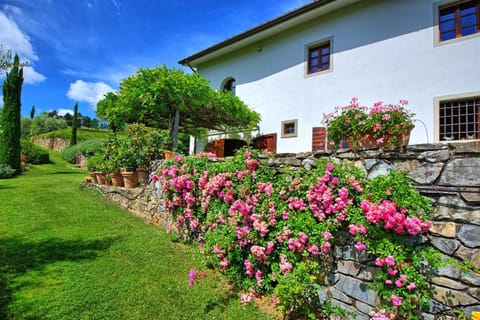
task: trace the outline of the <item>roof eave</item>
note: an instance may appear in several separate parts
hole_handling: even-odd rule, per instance
[[[303,22],[302,20],[298,18],[316,9],[325,8],[330,4],[337,3],[339,8],[357,0],[317,0],[264,23],[246,31],[207,48],[181,60],[178,63],[182,65],[191,67],[196,65],[201,62],[207,61],[213,58],[256,41],[265,38],[261,35],[266,33],[270,30],[274,29],[275,27],[280,28],[280,26],[289,22],[293,25]]]

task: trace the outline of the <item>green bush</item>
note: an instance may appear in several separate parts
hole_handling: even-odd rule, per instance
[[[24,139],[21,142],[21,149],[22,157],[26,158],[28,163],[37,164],[44,164],[49,163],[50,160],[48,151],[34,144],[31,141]]]
[[[9,166],[5,164],[0,164],[0,179],[4,179],[9,178],[15,175],[16,170],[13,169]]]
[[[105,143],[107,139],[101,138],[94,139],[88,140],[73,146],[67,147],[62,151],[62,157],[68,162],[74,164],[76,161],[76,155],[79,151],[86,156],[92,155],[97,152],[102,150]]]
[[[318,288],[331,285],[327,280],[336,266],[328,264],[334,257],[335,245],[347,245],[355,253],[365,252],[371,255],[377,268],[375,278],[368,288],[377,292],[380,299],[376,314],[382,315],[386,313],[405,315],[404,319],[419,319],[416,315],[421,308],[429,306],[432,293],[427,281],[435,270],[450,262],[441,260],[441,253],[430,246],[412,246],[412,239],[418,239],[429,230],[431,223],[428,218],[432,208],[429,201],[412,188],[408,176],[404,173],[393,171],[387,176],[380,176],[367,181],[364,173],[348,161],[336,165],[326,159],[319,160],[315,169],[294,171],[284,168],[277,172],[261,161],[256,151],[246,151],[224,161],[212,160],[200,157],[186,157],[176,156],[174,160],[165,162],[157,177],[165,191],[165,207],[172,214],[181,235],[199,241],[209,264],[217,267],[245,293],[241,295],[241,301],[246,304],[258,295],[273,293],[278,311],[295,319],[315,318],[320,308],[336,319],[352,319],[348,316],[340,316],[339,311],[316,304]]]

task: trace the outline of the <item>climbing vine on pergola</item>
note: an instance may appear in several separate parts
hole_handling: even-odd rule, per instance
[[[97,105],[97,114],[104,118],[117,127],[124,123],[140,122],[148,126],[170,130],[172,146],[176,148],[178,137],[178,132],[197,136],[208,130],[217,130],[222,131],[233,128],[247,128],[256,126],[260,120],[260,115],[251,109],[237,97],[230,93],[212,89],[207,79],[195,73],[187,74],[178,69],[170,69],[164,65],[151,69],[141,68],[133,75],[121,81],[119,92],[107,94]]]

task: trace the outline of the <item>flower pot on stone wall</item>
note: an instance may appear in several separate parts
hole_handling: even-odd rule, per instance
[[[175,154],[175,153],[176,152],[167,150],[165,151],[164,152],[164,156],[165,160],[172,160]]]
[[[138,174],[138,179],[141,185],[144,186],[148,185],[149,179],[149,175],[150,171],[149,168],[140,167],[136,170]]]
[[[106,179],[105,181],[106,173],[102,172],[96,172],[96,176],[97,182],[98,184],[102,185],[106,184]]]
[[[112,186],[121,187],[125,186],[124,185],[124,183],[123,178],[121,173],[112,173],[108,174],[110,175],[112,183]]]
[[[98,182],[96,177],[96,173],[94,172],[90,172],[89,175],[93,184],[97,184]]]
[[[121,175],[122,175],[125,188],[133,188],[137,187],[138,183],[138,173],[135,171],[126,171],[121,173]]]

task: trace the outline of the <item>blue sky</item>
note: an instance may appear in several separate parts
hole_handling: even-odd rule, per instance
[[[140,67],[149,68],[164,64],[170,67],[184,68],[176,63],[183,58],[309,2],[309,0],[270,0],[254,1],[192,0],[0,0],[0,44],[18,53],[22,59],[30,62],[24,71],[25,77],[22,95],[22,115],[28,116],[33,104],[37,114],[54,109],[61,112],[72,109],[77,100],[81,114],[95,117],[95,104],[107,92],[117,90],[121,79],[133,74]],[[2,73],[0,81],[5,80]]]

